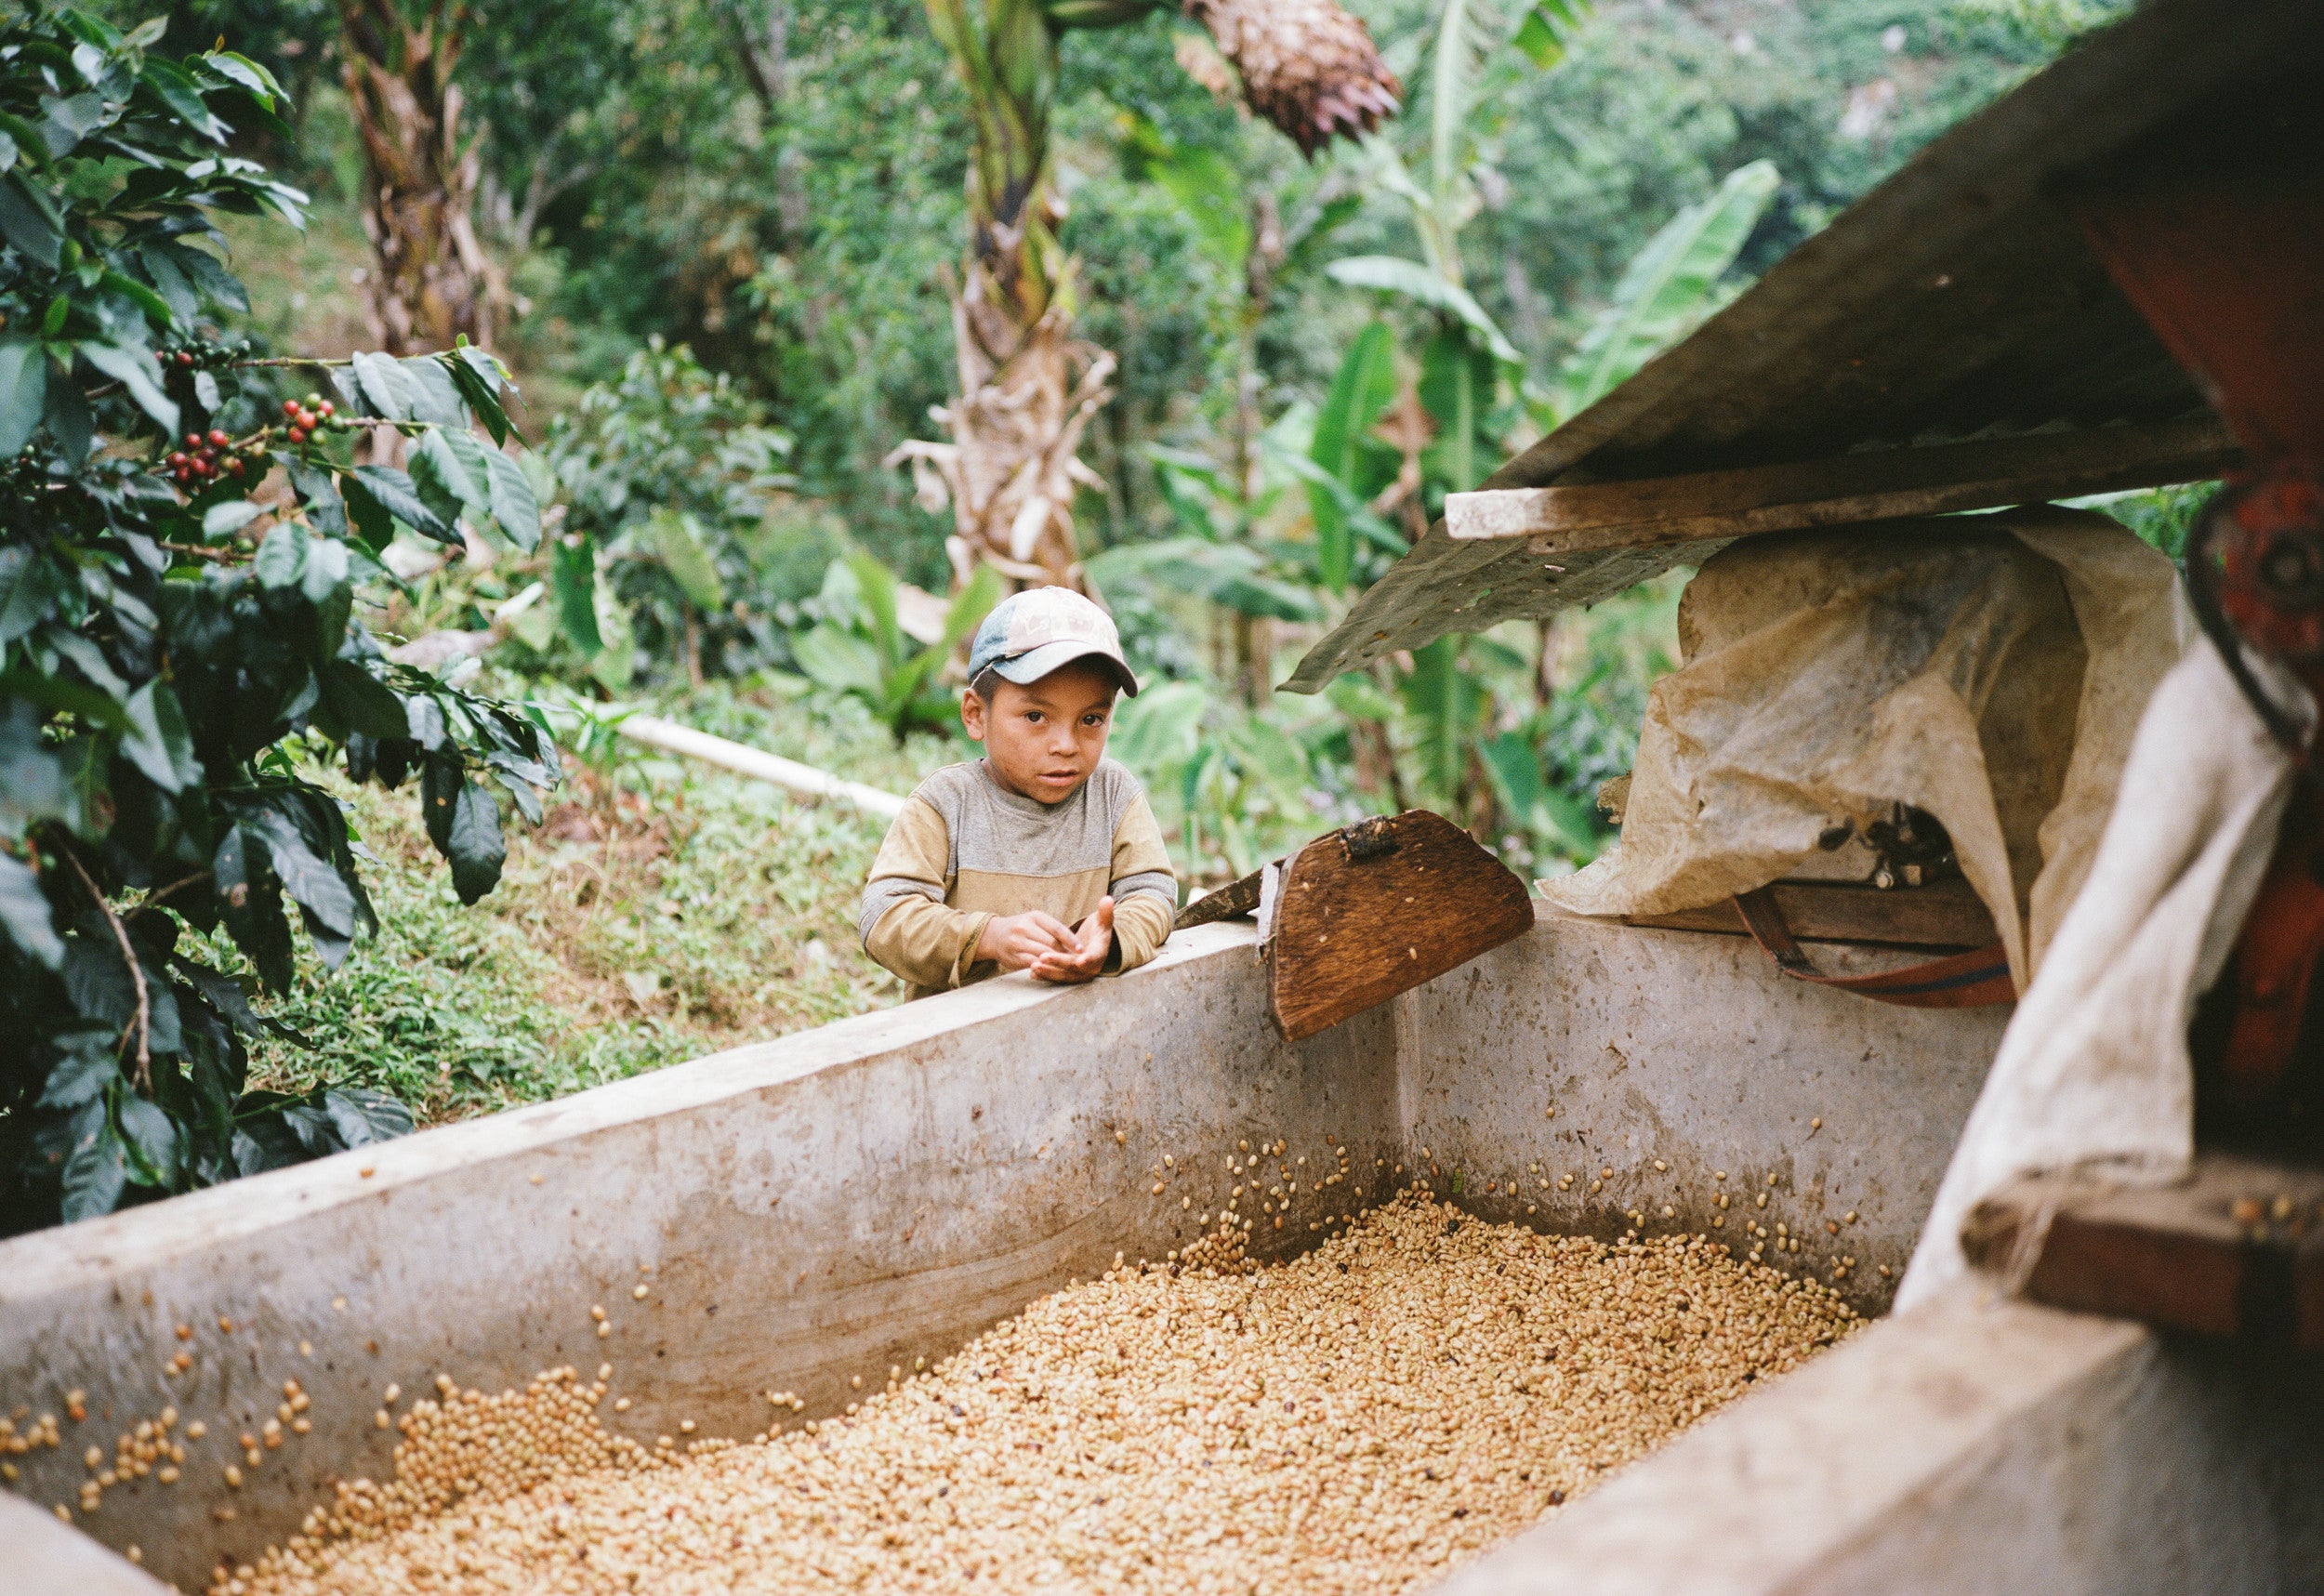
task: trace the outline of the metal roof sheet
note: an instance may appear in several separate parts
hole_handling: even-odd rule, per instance
[[[1688,337],[1505,465],[1482,486],[1492,490],[1634,480],[1827,457],[1852,452],[2172,420],[2205,413],[2203,397],[2119,291],[2058,196],[2062,183],[2225,95],[2317,97],[2324,52],[2324,0],[2153,0],[1932,143]],[[1438,522],[1304,659],[1287,687],[1312,693],[1337,675],[1450,631],[1473,631],[1599,599],[1676,565],[1698,563],[1728,540],[1592,549],[1546,563],[1522,538],[1459,542]]]

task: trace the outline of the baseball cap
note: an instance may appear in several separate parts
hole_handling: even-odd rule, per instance
[[[1085,596],[1061,587],[1026,589],[1004,600],[990,612],[976,633],[968,664],[971,683],[989,667],[1014,684],[1026,685],[1077,659],[1095,657],[1107,665],[1124,691],[1134,697],[1140,688],[1126,662],[1115,624],[1103,609]]]

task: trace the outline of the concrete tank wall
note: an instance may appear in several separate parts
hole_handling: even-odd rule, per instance
[[[1208,927],[1175,939],[1155,966],[1087,988],[1055,991],[1015,978],[107,1219],[0,1244],[0,1404],[60,1413],[69,1389],[88,1392],[89,1421],[65,1427],[66,1449],[20,1456],[20,1492],[40,1507],[73,1498],[82,1451],[171,1405],[211,1426],[178,1485],[123,1484],[80,1527],[109,1546],[141,1545],[150,1569],[193,1588],[218,1559],[284,1538],[335,1479],[387,1473],[392,1436],[369,1422],[387,1383],[418,1394],[442,1372],[464,1386],[498,1390],[548,1366],[609,1364],[631,1411],[604,1420],[646,1442],[691,1416],[707,1435],[763,1429],[766,1389],[799,1392],[813,1417],[844,1405],[849,1377],[944,1353],[1037,1295],[1127,1255],[1158,1258],[1195,1234],[1180,1179],[1157,1198],[1150,1172],[1166,1154],[1213,1170],[1237,1143],[1283,1137],[1293,1157],[1344,1141],[1367,1196],[1399,1162],[1493,1216],[1607,1233],[1644,1202],[1651,1231],[1706,1225],[1711,1169],[1779,1182],[1763,1217],[1857,1207],[1849,1237],[1797,1263],[1854,1250],[1860,1306],[1885,1305],[1874,1262],[1901,1260],[1999,1034],[2000,1015],[1892,1009],[1780,980],[1741,939],[1627,929],[1546,916],[1524,940],[1296,1048],[1277,1043],[1264,1019],[1264,973],[1246,926]],[[267,1453],[238,1493],[219,1482],[232,1434],[264,1419],[290,1377],[312,1395],[314,1432]],[[1549,1169],[1617,1167],[1603,1194],[1488,1191],[1539,1161]],[[1261,1257],[1303,1247],[1315,1214],[1253,1236]],[[182,1346],[195,1360],[182,1376],[163,1369]]]

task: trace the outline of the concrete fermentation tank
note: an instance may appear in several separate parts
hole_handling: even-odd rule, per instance
[[[1566,1232],[1707,1231],[1718,1168],[1777,1176],[1769,1210],[1815,1241],[1786,1265],[1813,1269],[1843,1245],[1861,1266],[1842,1289],[1876,1313],[1899,1269],[1999,1036],[2000,1012],[1895,1010],[1775,978],[1748,940],[1544,917],[1517,943],[1301,1046],[1274,1041],[1249,928],[1217,925],[1183,934],[1152,967],[1089,989],[1038,990],[1020,977],[728,1053],[619,1084],[0,1246],[0,1402],[56,1411],[78,1389],[89,1417],[61,1446],[19,1455],[20,1514],[0,1590],[150,1590],[146,1576],[87,1545],[141,1546],[149,1573],[197,1589],[218,1561],[284,1540],[337,1478],[387,1477],[393,1436],[371,1422],[383,1386],[520,1385],[542,1368],[611,1361],[631,1410],[603,1421],[648,1443],[683,1413],[729,1436],[761,1429],[766,1388],[798,1392],[812,1418],[844,1406],[851,1373],[943,1353],[1071,1277],[1186,1245],[1195,1223],[1144,1171],[1278,1136],[1293,1154],[1344,1141],[1372,1197],[1374,1161],[1488,1173],[1540,1163],[1616,1170],[1604,1188],[1459,1197],[1477,1213]],[[2282,1470],[2290,1418],[2249,1400],[2251,1370],[2163,1350],[2144,1330],[2028,1308],[1957,1302],[1878,1326],[1724,1412],[1451,1582],[1489,1590],[1930,1589],[1921,1549],[1943,1549],[1958,1589],[2136,1589],[2156,1566],[2185,1567],[2212,1591],[2283,1589],[2248,1539],[2223,1562],[2228,1524],[2272,1524],[2275,1496],[2317,1477]],[[222,1433],[268,1418],[287,1378],[309,1393],[313,1433],[264,1456],[231,1494],[209,1458],[175,1487],[137,1481],[70,1530],[46,1514],[79,1486],[82,1444],[171,1404]],[[1285,1257],[1314,1240],[1301,1226],[1254,1233],[1256,1256]],[[1861,968],[1883,955],[1832,948],[1836,966]],[[590,1304],[610,1304],[611,1335],[597,1336]],[[1821,1220],[1854,1209],[1842,1243]]]

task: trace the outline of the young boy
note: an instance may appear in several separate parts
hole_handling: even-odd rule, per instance
[[[1145,963],[1165,943],[1176,912],[1176,883],[1158,826],[1134,775],[1103,757],[1117,691],[1138,692],[1112,621],[1095,603],[1067,588],[1047,587],[1019,592],[995,608],[974,638],[961,714],[969,738],[985,745],[984,758],[941,769],[917,787],[877,855],[862,902],[859,928],[867,953],[907,983],[907,1000],[1021,969],[1048,982],[1076,983]]]

